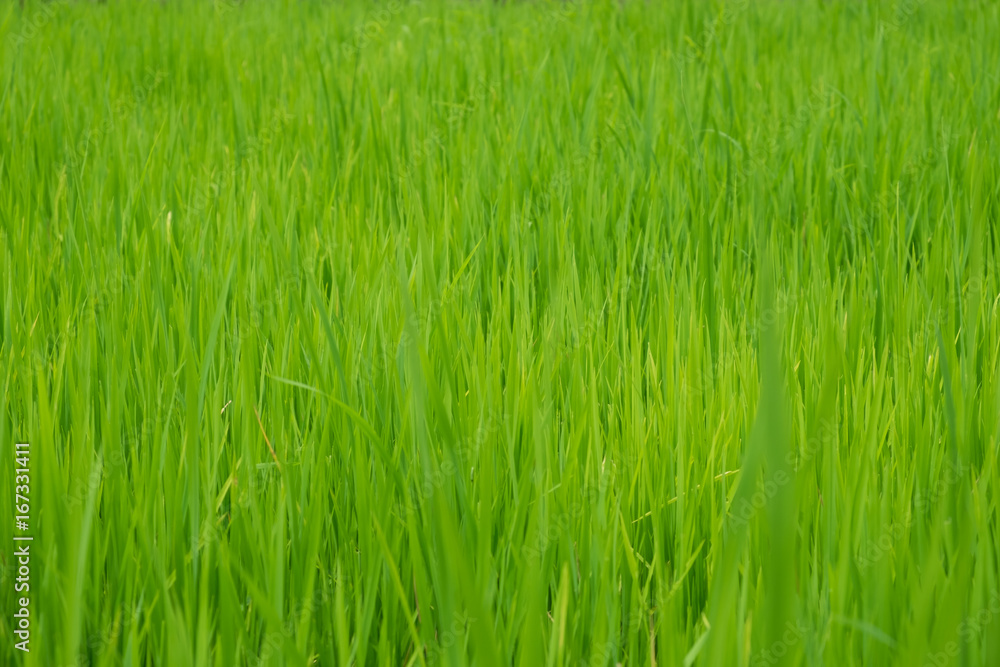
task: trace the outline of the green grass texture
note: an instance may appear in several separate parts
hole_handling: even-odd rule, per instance
[[[1000,268],[1000,4],[954,0],[525,1],[44,2],[0,3],[0,594],[0,664],[33,667],[525,666],[1000,665]],[[15,445],[30,444],[30,653],[16,647]]]

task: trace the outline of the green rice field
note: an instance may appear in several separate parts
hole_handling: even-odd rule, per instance
[[[974,0],[719,0],[131,1],[0,1],[0,664],[32,667],[619,666],[1000,666],[1000,3]]]

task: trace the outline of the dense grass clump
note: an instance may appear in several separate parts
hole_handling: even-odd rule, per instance
[[[216,665],[1000,665],[1000,375],[1000,68],[1000,9],[995,2],[908,1],[544,2],[117,2],[0,4],[0,419],[1,663],[34,666]],[[31,443],[32,652],[14,650],[14,442]]]

